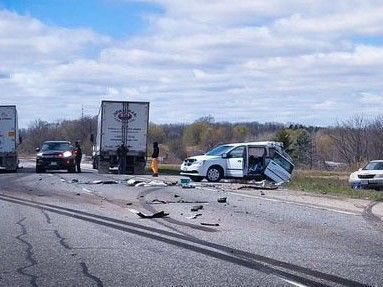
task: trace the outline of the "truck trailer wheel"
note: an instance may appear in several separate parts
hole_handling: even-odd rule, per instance
[[[221,167],[217,166],[213,166],[209,168],[207,172],[206,179],[210,182],[219,182],[223,175],[223,172]]]

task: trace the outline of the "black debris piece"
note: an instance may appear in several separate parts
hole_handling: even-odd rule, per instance
[[[80,181],[77,179],[72,179],[71,182],[74,183],[78,183]]]
[[[227,201],[227,197],[221,197],[223,198],[218,198],[217,201],[219,203],[226,203]]]
[[[155,213],[151,215],[146,215],[140,212],[135,213],[139,216],[139,217],[147,219],[156,218],[160,218],[165,217],[169,215],[169,213],[165,213],[164,211],[160,211],[160,212]]]
[[[131,204],[132,206],[132,202],[127,202],[126,205],[130,206]]]
[[[219,224],[217,223],[206,223],[202,222],[199,224],[206,226],[219,226]]]
[[[191,210],[193,212],[195,212],[199,210],[203,209],[203,205],[196,205],[192,207]]]
[[[179,195],[175,194],[174,197],[176,198],[181,197]]]
[[[80,193],[75,194],[79,196],[80,196]]]

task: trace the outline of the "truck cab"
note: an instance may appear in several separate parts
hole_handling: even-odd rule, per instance
[[[286,182],[290,180],[294,167],[291,157],[283,150],[283,144],[278,142],[269,141],[267,142],[254,142],[227,144],[221,145],[208,152],[204,155],[195,156],[185,159],[181,166],[181,175],[189,176],[193,181],[199,181],[205,178],[211,182],[217,182],[224,178],[233,178],[263,180],[266,179],[278,184]]]

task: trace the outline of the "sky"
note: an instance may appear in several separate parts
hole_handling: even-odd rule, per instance
[[[333,125],[356,115],[372,118],[383,115],[383,0],[267,0],[191,0],[187,1],[161,0],[0,0],[0,105],[17,104],[20,127],[27,127],[38,119],[50,122],[97,115],[101,100],[150,101],[150,120],[155,123],[190,123],[209,114],[217,121],[242,122],[247,121],[293,123],[321,126]]]

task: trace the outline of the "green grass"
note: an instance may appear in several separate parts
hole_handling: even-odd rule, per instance
[[[292,181],[288,183],[287,188],[292,189],[321,194],[328,194],[352,198],[359,198],[375,200],[383,200],[383,191],[365,190],[355,190],[351,188],[348,184],[348,180],[349,172],[339,172],[317,171],[312,171],[296,170],[294,174]]]

